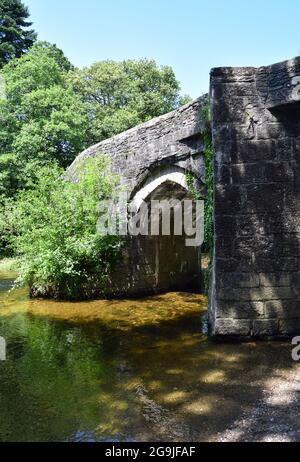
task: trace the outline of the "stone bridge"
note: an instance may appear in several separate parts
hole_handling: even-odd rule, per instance
[[[300,286],[299,257],[300,221],[300,57],[286,62],[263,68],[216,68],[211,71],[210,102],[212,113],[212,129],[214,152],[215,237],[213,271],[209,313],[210,332],[214,337],[258,338],[291,336],[300,333]],[[168,193],[182,197],[189,194],[185,176],[189,170],[198,178],[198,189],[203,189],[202,180],[205,174],[203,136],[205,125],[201,110],[208,100],[205,96],[182,108],[135,128],[91,148],[76,159],[104,152],[111,157],[113,170],[117,172],[129,189],[131,198],[167,197]],[[173,236],[165,242],[160,238],[132,241],[127,247],[118,277],[120,292],[130,294],[200,287],[199,249],[187,249],[180,240]]]
[[[78,164],[84,159],[105,154],[110,158],[112,171],[120,177],[121,183],[126,189],[129,201],[139,206],[142,201],[172,199],[183,200],[192,197],[187,184],[187,173],[193,174],[196,188],[205,195],[204,186],[202,180],[205,175],[205,164],[203,156],[204,146],[202,134],[207,127],[203,114],[204,109],[208,103],[208,96],[206,95],[175,111],[147,122],[87,149],[75,161],[70,170],[75,171]],[[201,259],[200,248],[186,247],[185,242],[186,237],[183,232],[182,236],[149,236],[127,237],[122,260],[118,266],[117,273],[112,275],[110,287],[105,290],[105,296],[138,296],[172,290],[199,290],[201,286]]]

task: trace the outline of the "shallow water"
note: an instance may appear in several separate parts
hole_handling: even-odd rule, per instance
[[[0,362],[0,441],[199,441],[216,440],[218,433],[226,429],[250,406],[262,397],[264,382],[292,367],[289,343],[252,343],[240,345],[224,345],[211,343],[206,337],[206,298],[200,295],[174,293],[132,301],[102,301],[78,303],[60,303],[51,301],[29,300],[25,289],[10,290],[13,283],[12,274],[0,275],[0,335],[7,340],[7,361]]]

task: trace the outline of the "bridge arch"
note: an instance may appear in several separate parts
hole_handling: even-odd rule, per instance
[[[143,201],[171,199],[179,201],[189,197],[186,173],[191,171],[200,181],[205,175],[205,162],[203,154],[205,149],[202,133],[206,130],[207,123],[202,116],[204,107],[209,103],[206,95],[189,104],[167,114],[140,125],[91,147],[79,155],[69,170],[70,177],[76,178],[76,171],[80,166],[80,162],[87,158],[105,154],[111,159],[111,171],[118,174],[131,202],[138,210]],[[111,275],[110,285],[106,289],[104,295],[111,296],[138,296],[143,294],[164,292],[172,290],[185,290],[191,288],[199,288],[201,283],[200,270],[200,253],[198,248],[185,246],[186,235],[178,236],[174,234],[167,236],[127,236],[121,260],[115,273]]]
[[[169,185],[177,185],[181,187],[188,194],[188,188],[185,171],[180,167],[171,165],[157,171],[147,178],[140,186],[136,191],[131,201],[132,204],[138,211],[140,207],[142,202],[149,200],[149,197],[159,188]]]
[[[148,226],[149,234],[145,236],[138,236],[130,240],[128,247],[131,261],[131,268],[136,268],[132,275],[134,283],[134,291],[143,293],[152,292],[179,291],[199,290],[201,283],[201,257],[200,248],[187,246],[186,241],[187,237],[184,230],[183,218],[183,201],[187,199],[194,199],[189,191],[184,170],[174,166],[169,166],[146,180],[135,194],[131,203],[132,209],[139,211],[142,203],[147,204]],[[167,210],[159,214],[153,214],[152,201],[164,207],[166,205]],[[165,217],[169,231],[168,235],[163,234],[162,229]],[[145,288],[145,281],[148,286]],[[175,227],[175,217],[177,221]]]

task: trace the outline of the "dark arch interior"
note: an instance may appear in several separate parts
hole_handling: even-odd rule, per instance
[[[139,236],[141,259],[145,258],[148,266],[153,275],[153,280],[156,292],[163,292],[173,290],[189,291],[190,290],[199,290],[201,286],[201,252],[199,247],[186,247],[186,236],[182,227],[182,236],[174,235],[174,209],[171,209],[171,222],[170,224],[171,232],[169,236],[165,236],[161,234],[158,236]],[[147,197],[146,202],[150,205],[152,200],[160,201],[167,200],[172,204],[172,200],[181,203],[183,211],[183,201],[187,199],[192,199],[192,195],[183,186],[171,181],[166,181],[158,187]],[[162,214],[160,215],[160,233],[161,229]]]

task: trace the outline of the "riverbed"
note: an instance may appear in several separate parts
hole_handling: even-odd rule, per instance
[[[291,359],[291,344],[280,342],[233,344],[215,344],[207,338],[207,298],[200,294],[172,293],[135,300],[64,303],[41,300],[29,300],[27,288],[13,289],[14,274],[0,272],[0,335],[7,341],[7,360],[0,362],[0,441],[103,441],[107,442],[162,441],[203,441],[286,440],[291,441],[300,440],[300,426],[297,422],[299,414],[300,366]]]

